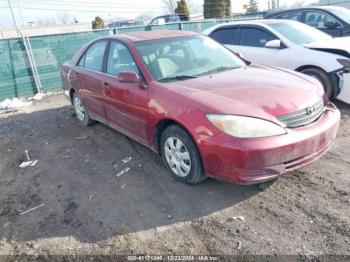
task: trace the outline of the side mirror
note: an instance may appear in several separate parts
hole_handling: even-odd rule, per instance
[[[144,82],[140,79],[139,75],[132,71],[128,72],[120,72],[117,77],[120,82],[129,83],[142,83]]]
[[[272,40],[268,42],[265,45],[266,48],[279,49],[281,48],[282,44],[281,40]]]
[[[339,25],[337,22],[333,21],[326,21],[324,24],[325,27],[328,28],[333,29],[338,27]]]

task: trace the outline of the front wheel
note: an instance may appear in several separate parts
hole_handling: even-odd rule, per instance
[[[303,73],[319,80],[323,86],[324,90],[325,93],[328,98],[332,99],[334,94],[334,89],[331,81],[327,73],[320,69],[316,68],[307,68],[301,71],[301,73]]]
[[[167,169],[176,179],[189,184],[197,184],[201,182],[206,179],[203,173],[202,165],[200,157],[197,149],[192,139],[185,130],[175,124],[166,128],[162,134],[160,143],[161,155],[163,162]]]
[[[76,93],[74,93],[73,98],[73,105],[76,117],[80,123],[82,123],[84,126],[88,126],[94,123],[94,122],[90,117],[83,103],[80,98],[80,96]]]

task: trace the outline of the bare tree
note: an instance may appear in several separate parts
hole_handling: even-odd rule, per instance
[[[145,12],[141,14],[136,17],[135,16],[135,20],[148,21],[149,21],[155,16],[153,11],[147,11],[149,12]]]
[[[53,18],[40,18],[42,19],[38,19],[36,23],[39,26],[49,26],[57,24],[57,21]]]
[[[173,13],[171,14],[175,13],[175,10],[177,6],[177,1],[175,0],[162,0],[163,8],[168,12]]]
[[[290,6],[292,7],[300,7],[304,5],[305,1],[306,0],[297,0],[299,1],[295,1],[295,3]]]
[[[289,5],[285,3],[284,4],[280,6],[280,9],[294,8],[301,7],[307,5],[316,5],[319,3],[316,1],[312,3],[307,2],[304,0],[298,0],[296,1],[292,4]]]
[[[59,24],[71,24],[73,22],[73,18],[72,16],[67,14],[66,12],[61,12],[63,13],[58,13],[57,16],[57,20]]]
[[[187,4],[191,14],[202,13],[203,13],[203,4],[202,4],[197,1],[190,0],[186,0]]]

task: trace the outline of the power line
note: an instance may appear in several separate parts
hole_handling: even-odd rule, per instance
[[[148,4],[142,4],[134,3],[132,2],[127,4],[123,3],[107,2],[98,3],[94,2],[82,1],[69,1],[69,2],[61,0],[60,2],[53,1],[49,0],[32,0],[30,1],[22,2],[22,5],[30,5],[34,4],[43,5],[57,5],[62,6],[62,4],[66,5],[67,6],[87,6],[85,5],[92,6],[102,6],[110,8],[129,8],[140,7],[140,6],[149,8],[151,6]],[[0,0],[0,2],[5,2],[4,0]]]
[[[140,5],[137,5],[139,11],[135,11],[134,4],[113,4],[109,5],[105,3],[96,3],[79,1],[79,5],[71,2],[70,3],[62,0],[60,2],[62,3],[54,2],[47,0],[33,0],[30,2],[26,1],[25,3],[21,5],[22,9],[31,10],[53,11],[57,11],[80,12],[101,12],[112,13],[116,12],[121,13],[127,13],[138,14],[142,12],[140,9]],[[152,8],[152,12],[153,11],[159,12],[164,9],[156,8],[158,9]],[[145,9],[149,8],[149,5],[145,5],[144,8]],[[33,7],[33,5],[40,5],[40,7]],[[9,8],[8,6],[4,6],[1,8]],[[0,4],[2,2],[5,0],[0,0]]]
[[[110,9],[103,9],[105,10],[99,9],[90,10],[72,9],[66,9],[66,7],[63,11],[63,9],[51,8],[45,8],[27,7],[21,7],[21,9],[28,10],[32,10],[51,11],[56,11],[63,12],[61,11],[74,12],[89,12],[94,13],[98,12],[111,13],[116,13],[121,14],[125,13],[132,14],[139,14],[143,12],[141,11],[119,11],[121,10],[117,11],[118,10],[113,11]],[[2,8],[4,8],[10,9],[9,8],[8,6],[7,6]],[[16,7],[12,8],[15,9],[19,9]],[[152,11],[158,11],[153,9]]]

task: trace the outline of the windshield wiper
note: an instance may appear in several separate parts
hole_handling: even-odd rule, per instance
[[[176,76],[163,78],[157,81],[161,82],[165,82],[177,80],[184,80],[189,79],[198,78],[198,76],[188,75],[178,75]]]
[[[241,67],[234,67],[230,66],[232,67],[226,66],[221,66],[216,68],[215,68],[205,72],[204,72],[199,75],[205,75],[213,73],[217,73],[230,70],[239,68]]]

